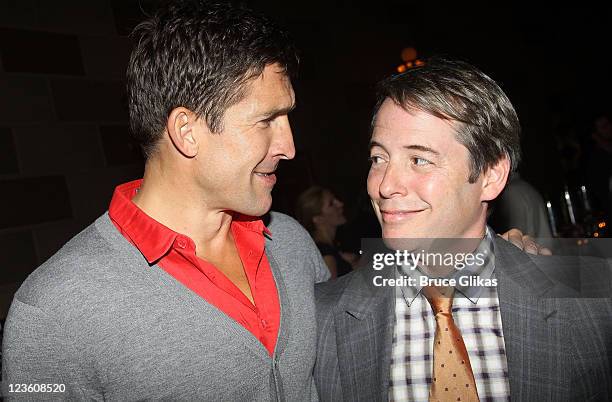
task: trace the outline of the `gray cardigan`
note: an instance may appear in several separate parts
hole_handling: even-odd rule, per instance
[[[318,400],[312,378],[316,345],[314,299],[314,282],[325,279],[327,270],[309,234],[289,216],[271,212],[268,226],[272,234],[266,241],[266,252],[277,284],[281,307],[281,322],[274,357],[270,356],[262,344],[246,329],[177,281],[156,265],[149,266],[140,253],[116,229],[106,213],[67,243],[61,250],[31,274],[16,294],[6,321],[3,349],[3,391],[7,396],[9,384],[65,384],[65,393],[9,394],[47,400],[53,397],[61,399],[128,400],[145,399],[255,401],[285,400],[292,401]]]

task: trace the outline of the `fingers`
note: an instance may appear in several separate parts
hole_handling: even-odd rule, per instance
[[[527,253],[536,255],[538,254],[539,246],[531,237],[527,235],[523,235],[522,239],[523,247],[523,251],[527,252]]]
[[[501,235],[501,237],[508,241],[517,247],[522,250],[524,249],[523,244],[523,234],[520,230],[516,229],[510,229],[510,230]]]
[[[541,245],[534,241],[532,237],[528,235],[524,235],[520,230],[516,229],[511,229],[500,236],[520,249],[530,254],[537,255],[552,255],[551,250]]]
[[[552,251],[546,247],[542,246],[538,248],[538,254],[543,255],[550,256],[552,255]]]

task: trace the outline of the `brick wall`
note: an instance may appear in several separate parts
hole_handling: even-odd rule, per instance
[[[139,149],[129,140],[124,76],[130,49],[130,41],[126,35],[140,16],[138,3],[105,0],[67,1],[6,0],[0,3],[0,317],[4,318],[15,290],[30,272],[49,257],[70,238],[90,223],[106,209],[114,186],[142,175],[142,160]]]

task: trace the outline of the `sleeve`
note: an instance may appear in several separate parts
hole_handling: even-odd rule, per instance
[[[274,237],[281,240],[276,247],[276,252],[280,255],[294,259],[299,259],[304,261],[304,268],[313,269],[312,276],[314,283],[323,282],[329,279],[331,275],[314,241],[308,232],[294,219],[282,213],[271,212],[268,226]]]
[[[24,303],[15,298],[11,306],[5,325],[2,349],[2,392],[6,400],[73,400],[84,398],[77,384],[68,382],[64,371],[68,359],[67,341],[57,323],[40,308]],[[28,386],[38,384],[37,389],[41,391],[41,386],[46,387],[44,392],[28,392]],[[48,388],[58,392],[48,392]]]

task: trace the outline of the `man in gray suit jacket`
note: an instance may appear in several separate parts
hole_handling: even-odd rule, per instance
[[[435,59],[423,66],[381,82],[370,144],[371,167],[368,178],[368,191],[387,246],[398,251],[397,238],[412,239],[409,250],[427,249],[425,238],[477,239],[468,251],[485,256],[441,273],[414,259],[378,266],[368,265],[338,280],[316,286],[318,345],[315,380],[322,401],[453,400],[575,401],[612,399],[612,314],[609,261],[598,259],[531,256],[496,237],[486,224],[488,202],[499,196],[520,158],[518,118],[508,98],[494,81],[477,69],[463,62]],[[454,295],[446,314],[446,329],[438,323],[443,310],[432,312],[431,289],[448,290]],[[456,364],[459,368],[439,377],[445,366],[440,360],[463,352]],[[438,346],[451,326],[459,335],[449,341],[457,348],[441,350]],[[453,382],[464,375],[469,381]],[[465,398],[468,389],[476,388]]]

